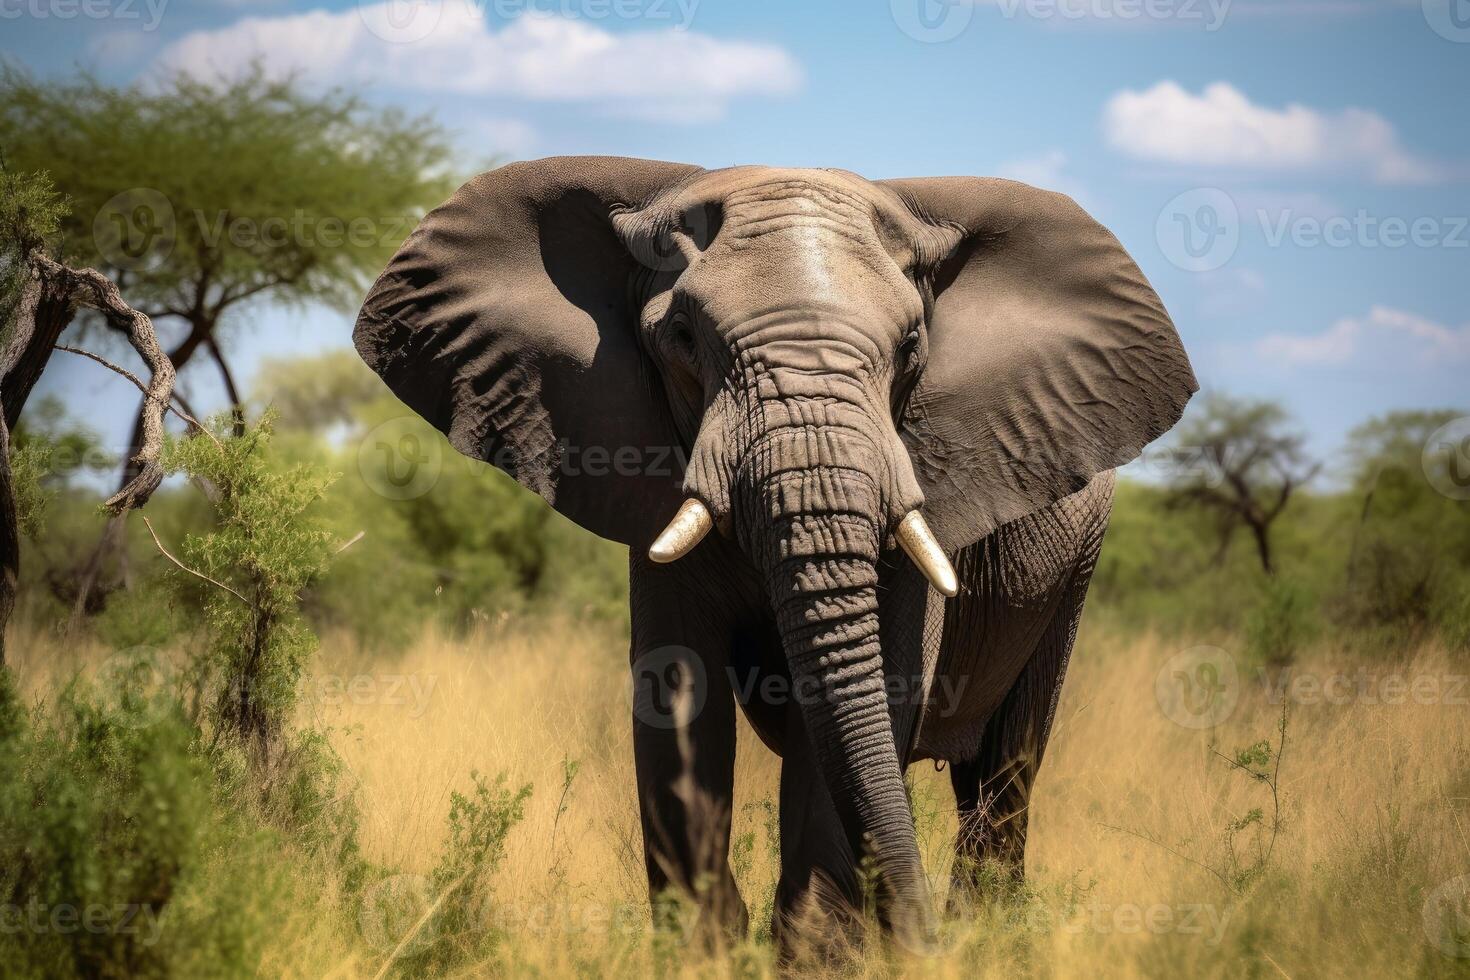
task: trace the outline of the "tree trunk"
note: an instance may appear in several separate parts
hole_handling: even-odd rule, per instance
[[[1253,521],[1248,523],[1254,540],[1262,568],[1267,576],[1274,576],[1275,572],[1273,564],[1269,539],[1269,524]]]
[[[9,428],[0,417],[0,670],[5,666],[5,632],[13,610],[17,591],[19,568],[19,533],[9,457],[10,443]]]

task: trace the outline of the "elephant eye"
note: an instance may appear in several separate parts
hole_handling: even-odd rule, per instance
[[[695,352],[695,340],[691,326],[686,315],[682,313],[676,313],[670,319],[666,332],[669,342],[675,353],[687,363],[693,363]]]
[[[911,331],[900,344],[897,352],[900,370],[910,370],[916,367],[919,348],[919,335],[917,331]]]

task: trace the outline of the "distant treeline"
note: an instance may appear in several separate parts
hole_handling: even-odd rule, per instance
[[[1279,408],[1218,397],[1202,399],[1149,466],[1157,481],[1120,480],[1112,522],[1093,586],[1089,615],[1131,628],[1152,628],[1204,643],[1216,636],[1248,636],[1252,654],[1266,663],[1286,663],[1303,644],[1322,641],[1380,653],[1431,638],[1460,649],[1470,643],[1470,504],[1456,497],[1454,459],[1424,453],[1431,436],[1458,417],[1454,411],[1399,413],[1370,421],[1351,435],[1343,490],[1318,492],[1308,480],[1317,470]],[[458,631],[484,621],[550,609],[617,621],[627,615],[625,550],[581,532],[493,468],[459,457],[438,434],[394,400],[349,351],[266,366],[255,408],[272,407],[279,418],[271,451],[282,466],[310,460],[338,475],[319,505],[323,522],[344,541],[365,532],[309,591],[304,608],[318,630],[345,630],[373,646],[402,644],[429,626]],[[102,528],[95,480],[79,480],[82,471],[115,462],[97,448],[95,435],[52,405],[37,411],[16,440],[30,484],[21,609],[32,624],[63,621],[71,616],[76,578]],[[198,618],[183,589],[154,587],[168,566],[138,519],[130,523],[128,549],[103,571],[85,616],[105,641],[122,646],[163,642]],[[196,487],[166,486],[147,506],[146,514],[165,543],[205,529],[212,512]],[[1257,538],[1268,536],[1269,564]]]

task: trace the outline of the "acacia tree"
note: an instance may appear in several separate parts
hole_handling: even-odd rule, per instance
[[[47,170],[73,204],[60,229],[67,256],[111,276],[145,315],[174,331],[167,357],[181,371],[201,352],[217,369],[229,399],[238,407],[241,393],[226,355],[229,333],[247,329],[251,320],[239,313],[252,300],[282,304],[324,303],[349,309],[427,208],[439,202],[452,187],[450,144],[444,130],[430,118],[371,108],[349,92],[309,90],[296,78],[272,79],[258,66],[234,80],[202,81],[180,73],[160,84],[113,88],[88,75],[61,85],[38,81],[14,67],[0,71],[0,142],[18,169]],[[81,613],[105,555],[121,543],[121,523],[115,520],[81,576],[75,610]],[[132,435],[131,460],[143,436],[141,412]],[[131,464],[122,475],[125,484],[137,475]]]
[[[44,175],[11,174],[0,158],[0,404],[4,404],[0,419],[0,667],[4,662],[4,631],[14,604],[20,561],[20,538],[10,450],[10,433],[57,344],[59,336],[81,308],[93,310],[112,328],[124,334],[152,373],[148,383],[132,378],[144,394],[138,450],[132,461],[132,475],[104,505],[117,516],[145,502],[162,480],[163,415],[172,398],[175,372],[160,348],[149,318],[127,304],[114,283],[93,269],[75,269],[48,256],[47,237],[54,234],[66,210]]]
[[[1165,503],[1173,507],[1196,507],[1212,513],[1217,521],[1222,556],[1237,528],[1244,527],[1252,537],[1261,567],[1268,576],[1276,574],[1270,538],[1271,526],[1285,509],[1292,495],[1315,476],[1321,467],[1305,451],[1305,434],[1291,427],[1288,413],[1275,402],[1239,399],[1216,393],[1204,398],[1176,429],[1171,443],[1175,457],[1192,463],[1174,468]]]

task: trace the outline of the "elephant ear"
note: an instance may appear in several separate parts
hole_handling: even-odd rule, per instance
[[[637,265],[612,228],[610,210],[642,204],[699,169],[688,165],[601,157],[566,157],[509,165],[476,177],[423,219],[370,290],[355,325],[354,343],[361,356],[402,401],[447,435],[460,453],[495,464],[588,531],[629,545],[646,546],[680,505],[683,473],[676,434],[661,390],[639,347],[628,296]]]
[[[1067,197],[1008,180],[972,178],[929,178],[879,182],[897,192],[922,220],[958,233],[956,248],[933,269],[927,365],[910,396],[901,428],[925,496],[925,514],[943,546],[953,550],[1083,487],[1096,474],[1128,462],[1177,421],[1198,383],[1162,302],[1116,238]]]

